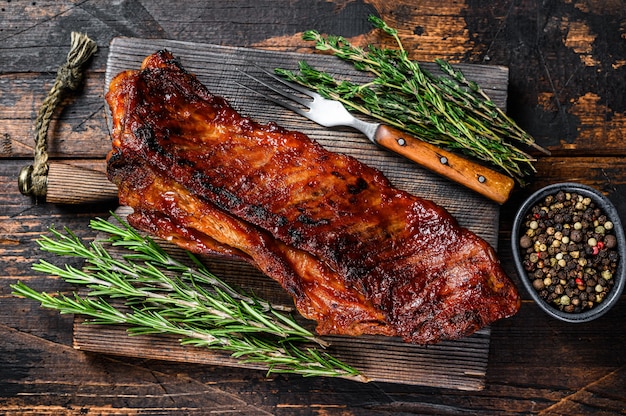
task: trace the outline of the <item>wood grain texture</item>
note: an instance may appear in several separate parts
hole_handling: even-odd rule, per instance
[[[91,169],[83,168],[65,163],[51,162],[48,164],[47,187],[45,201],[52,204],[92,204],[104,202],[115,202],[118,198],[118,191],[117,186],[107,180],[106,173]]]
[[[4,361],[4,376],[0,381],[0,389],[4,398],[0,404],[3,414],[112,414],[114,409],[115,414],[165,414],[175,406],[176,411],[188,414],[206,414],[207,408],[213,413],[252,415],[267,415],[271,413],[248,403],[225,391],[182,376],[161,374],[157,371],[144,370],[132,363],[83,354],[69,347],[50,342],[46,343],[37,342],[36,337],[0,326],[0,334],[13,340],[9,350],[11,357],[20,357],[39,363],[26,374],[20,372],[20,361],[9,358]],[[65,368],[67,378],[56,381],[47,369],[52,367]],[[19,381],[27,376],[36,379],[37,383],[23,384]],[[53,392],[49,388],[49,382],[56,384]]]
[[[599,188],[615,203],[626,222],[625,108],[626,56],[624,0],[576,0],[560,2],[540,2],[525,0],[299,0],[163,1],[39,0],[35,2],[14,0],[0,3],[0,252],[0,413],[35,415],[193,414],[222,413],[293,415],[388,416],[398,414],[477,415],[528,414],[621,415],[626,407],[626,359],[621,352],[625,346],[626,297],[604,318],[585,326],[571,326],[549,320],[527,299],[517,317],[492,325],[485,389],[473,392],[391,383],[354,383],[346,380],[306,379],[284,375],[267,378],[264,371],[87,353],[72,349],[72,317],[60,315],[10,295],[10,284],[21,278],[41,291],[72,290],[56,278],[35,273],[29,268],[37,258],[62,261],[39,251],[35,239],[51,225],[66,226],[88,240],[94,237],[86,225],[93,216],[106,216],[116,204],[62,207],[26,198],[17,191],[16,172],[32,158],[32,130],[37,111],[67,53],[71,30],[87,32],[100,46],[89,66],[85,85],[79,93],[65,101],[53,121],[52,150],[54,159],[87,167],[101,165],[110,145],[102,111],[105,70],[111,39],[120,36],[177,40],[273,50],[313,53],[311,45],[301,40],[301,31],[313,28],[344,35],[358,44],[381,43],[382,37],[363,20],[372,11],[397,26],[411,56],[423,62],[438,57],[468,64],[482,64],[509,67],[508,112],[554,154],[539,160],[536,174],[528,188],[515,190],[511,199],[500,208],[498,251],[504,267],[516,281],[509,245],[511,220],[523,198],[542,185],[571,179]]]

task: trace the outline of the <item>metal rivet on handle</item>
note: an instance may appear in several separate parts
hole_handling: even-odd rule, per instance
[[[405,139],[401,138],[399,138],[398,137],[397,142],[400,146],[405,146],[406,144],[406,143]]]
[[[486,181],[486,177],[482,175],[479,175],[478,177],[478,181],[481,183],[485,183]]]
[[[440,159],[440,163],[444,165],[447,165],[448,164],[448,160],[447,157],[443,156],[441,156]]]

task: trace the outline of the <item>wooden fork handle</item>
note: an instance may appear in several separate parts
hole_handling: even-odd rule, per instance
[[[496,202],[502,204],[507,201],[514,186],[514,180],[510,177],[418,139],[391,127],[384,125],[380,125],[377,130],[374,139],[376,143],[405,157],[428,169],[449,179],[463,185]]]

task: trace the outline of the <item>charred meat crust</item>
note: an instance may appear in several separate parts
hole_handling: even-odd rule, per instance
[[[444,208],[393,187],[381,172],[345,155],[330,152],[301,133],[287,130],[273,123],[261,124],[240,115],[222,98],[213,95],[167,51],[160,51],[146,58],[139,71],[125,71],[113,79],[107,97],[113,118],[113,149],[108,157],[108,175],[120,188],[120,200],[138,212],[134,225],[157,234],[181,235],[186,229],[215,240],[224,252],[228,246],[286,287],[303,315],[317,320],[320,332],[342,334],[370,333],[401,336],[408,342],[423,344],[465,336],[494,321],[515,314],[520,306],[517,291],[501,268],[492,247],[459,224]],[[229,232],[217,231],[208,214],[191,223],[183,221],[202,209],[233,219],[220,223]],[[150,226],[150,218],[158,217],[177,224],[166,232]],[[291,256],[284,267],[274,267],[278,257],[283,259]],[[171,199],[154,196],[169,189]],[[311,275],[309,267],[322,271],[317,278]],[[265,251],[253,246],[260,243]],[[145,200],[153,200],[148,208]],[[332,294],[330,289],[344,293]]]

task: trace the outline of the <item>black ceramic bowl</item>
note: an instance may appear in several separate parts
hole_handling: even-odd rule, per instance
[[[594,188],[576,183],[557,183],[543,188],[531,195],[522,205],[516,214],[511,237],[512,250],[516,268],[522,282],[530,295],[541,308],[549,315],[559,320],[573,323],[586,322],[593,320],[603,315],[618,302],[626,282],[626,242],[622,225],[617,211],[610,201]],[[594,202],[596,207],[601,209],[614,226],[612,232],[615,236],[617,241],[616,249],[619,255],[616,271],[613,275],[614,282],[613,286],[603,300],[590,309],[586,309],[580,312],[568,312],[560,309],[542,298],[533,286],[532,279],[524,266],[524,254],[520,248],[520,239],[524,234],[525,218],[532,208],[549,196],[556,195],[559,191],[574,192],[585,197],[589,197]]]

